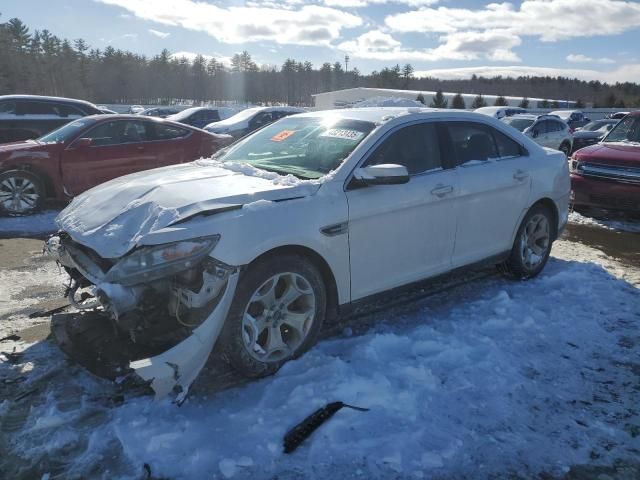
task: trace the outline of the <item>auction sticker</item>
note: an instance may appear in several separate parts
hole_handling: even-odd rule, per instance
[[[292,130],[283,130],[275,135],[270,139],[273,141],[280,142],[288,138],[293,135],[296,132]]]
[[[345,129],[331,128],[319,136],[323,137],[338,138],[342,139],[353,140],[355,141],[361,138],[364,134],[363,132],[355,130],[349,129]]]

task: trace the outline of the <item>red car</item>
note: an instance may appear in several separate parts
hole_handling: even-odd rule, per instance
[[[95,115],[73,121],[37,139],[0,145],[0,213],[17,214],[28,214],[37,209],[45,198],[66,200],[94,186],[117,177],[135,172],[194,160],[201,157],[209,157],[220,148],[233,140],[231,136],[214,134],[189,126],[156,118],[131,115]]]
[[[570,165],[574,207],[578,210],[592,207],[608,210],[618,210],[636,214],[640,212],[640,110],[629,114],[621,120],[600,143],[580,149],[571,156]]]

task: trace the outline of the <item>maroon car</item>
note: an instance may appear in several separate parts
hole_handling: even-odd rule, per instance
[[[600,143],[576,151],[571,157],[570,164],[574,207],[578,210],[592,207],[607,210],[618,210],[636,214],[640,212],[640,111],[635,111],[623,118]]]
[[[143,170],[190,161],[202,157],[208,157],[233,139],[227,135],[218,135],[185,125],[160,119],[130,115],[95,115],[73,121],[37,139],[0,145],[0,213],[27,214],[35,211],[45,198],[66,200],[96,185],[123,175]]]

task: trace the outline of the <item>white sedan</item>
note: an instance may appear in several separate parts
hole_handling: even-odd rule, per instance
[[[150,383],[158,396],[177,391],[181,401],[215,346],[238,372],[251,378],[272,374],[287,360],[297,357],[314,344],[324,321],[377,294],[468,265],[489,261],[517,280],[535,277],[544,267],[552,245],[567,222],[570,182],[566,158],[561,152],[545,149],[498,120],[482,115],[457,111],[405,108],[373,108],[307,113],[283,119],[224,149],[213,158],[130,175],[105,183],[75,198],[58,218],[59,235],[49,241],[49,251],[56,255],[74,280],[68,295],[81,309],[87,302],[76,299],[82,288],[93,293],[103,315],[125,333],[122,342],[135,342],[155,354],[131,359],[130,370]]]

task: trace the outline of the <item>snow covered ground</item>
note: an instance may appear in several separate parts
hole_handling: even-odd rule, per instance
[[[633,464],[640,457],[640,333],[640,276],[637,269],[619,264],[598,250],[561,240],[554,245],[553,257],[540,278],[524,283],[508,282],[497,277],[476,281],[429,298],[367,316],[349,323],[341,335],[324,341],[272,377],[213,394],[202,384],[182,407],[144,397],[132,398],[120,405],[110,400],[115,388],[67,360],[54,345],[46,341],[30,345],[19,342],[0,342],[0,423],[0,469],[9,478],[38,478],[48,472],[52,478],[143,478],[143,464],[149,464],[154,478],[435,478],[442,479],[506,477],[537,478],[542,471],[559,478],[577,464],[612,465],[616,460]],[[0,269],[0,338],[33,321],[24,319],[27,308],[47,296],[45,285],[57,286],[62,279],[54,265],[31,259],[24,269]],[[370,412],[340,411],[290,456],[281,452],[284,433],[319,407],[336,400],[371,408]]]
[[[594,226],[611,230],[616,230],[634,233],[640,233],[640,221],[634,221],[597,219],[592,217],[584,216],[574,211],[569,214],[569,222],[583,225]]]

